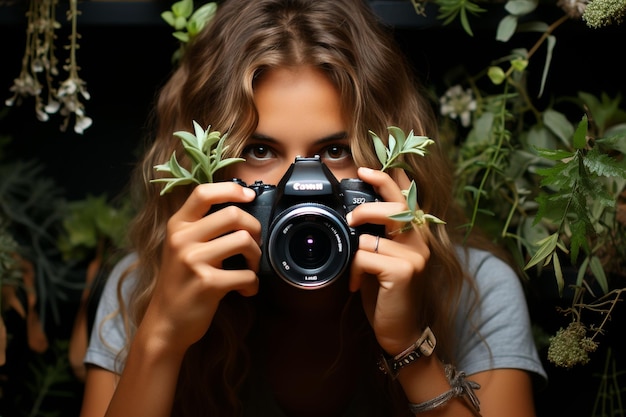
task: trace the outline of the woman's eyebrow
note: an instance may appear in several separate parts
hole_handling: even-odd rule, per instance
[[[342,132],[337,132],[323,137],[315,141],[315,144],[323,144],[329,142],[337,141],[339,140],[343,140],[347,138],[347,131],[340,131]],[[251,139],[258,140],[265,142],[274,143],[279,143],[279,141],[271,136],[267,135],[257,132],[256,132],[251,135]]]

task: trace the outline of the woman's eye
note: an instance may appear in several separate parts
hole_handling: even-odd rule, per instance
[[[327,147],[322,151],[321,155],[322,159],[333,160],[343,159],[351,156],[351,152],[349,146],[339,145],[332,145]]]
[[[249,145],[244,148],[242,157],[247,159],[251,158],[255,159],[260,160],[268,159],[275,156],[270,147],[260,144],[252,144],[254,145]]]

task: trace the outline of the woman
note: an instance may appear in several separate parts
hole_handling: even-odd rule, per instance
[[[226,0],[208,27],[190,44],[181,63],[158,97],[156,137],[134,178],[142,205],[131,229],[132,251],[113,271],[102,297],[86,360],[88,368],[81,416],[404,416],[416,414],[445,416],[486,416],[533,417],[532,377],[546,378],[532,341],[524,298],[517,276],[503,261],[478,248],[462,248],[461,238],[452,234],[460,222],[452,203],[450,170],[438,143],[430,147],[428,156],[403,155],[410,170],[381,171],[368,129],[384,138],[389,125],[434,138],[437,127],[428,102],[422,97],[403,58],[364,2],[359,0]],[[347,275],[322,288],[306,290],[286,284],[277,277],[257,277],[263,251],[262,224],[242,206],[255,200],[255,191],[231,181],[177,188],[161,197],[153,167],[168,160],[173,152],[187,164],[180,141],[172,132],[190,129],[192,121],[228,134],[228,156],[246,159],[219,172],[221,179],[239,178],[249,185],[257,180],[276,185],[297,157],[319,157],[337,179],[357,178],[371,185],[382,201],[361,204],[346,217],[351,228],[366,224],[384,225],[386,235],[361,234]],[[446,226],[431,224],[408,229],[388,216],[408,209],[403,192],[413,179],[418,187],[420,208],[448,222]],[[225,260],[241,254],[246,265],[238,269],[223,268]]]

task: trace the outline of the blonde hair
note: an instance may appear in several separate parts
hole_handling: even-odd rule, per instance
[[[131,321],[136,326],[142,318],[152,293],[160,262],[167,220],[180,207],[190,190],[180,186],[171,194],[160,196],[161,186],[149,181],[157,176],[153,167],[168,160],[174,150],[182,163],[186,163],[180,142],[172,133],[178,130],[191,130],[193,121],[229,134],[229,156],[238,156],[247,138],[254,132],[258,118],[253,99],[255,80],[267,69],[280,66],[310,65],[322,69],[337,87],[347,119],[352,152],[357,165],[380,168],[368,130],[374,131],[382,138],[387,138],[387,127],[392,125],[437,140],[437,126],[430,104],[389,32],[379,22],[363,0],[228,0],[221,4],[214,19],[188,47],[182,60],[160,93],[155,110],[156,135],[134,175],[135,197],[142,203],[131,229],[132,250],[138,254],[138,266],[134,272],[138,280],[128,312]],[[240,408],[236,392],[245,379],[250,357],[245,341],[254,321],[254,310],[248,302],[235,294],[227,296],[221,303],[213,323],[204,338],[189,349],[181,371],[173,415],[236,415]],[[405,161],[412,169],[407,173],[417,184],[421,209],[448,221],[448,227],[429,225],[431,255],[426,276],[415,296],[423,310],[419,312],[419,319],[430,326],[438,337],[438,355],[448,362],[452,361],[455,306],[464,280],[468,279],[456,256],[455,248],[447,230],[459,223],[452,202],[452,171],[440,144],[435,143],[426,158],[413,155],[406,156]]]

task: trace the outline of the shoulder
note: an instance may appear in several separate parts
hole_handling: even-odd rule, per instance
[[[517,301],[525,302],[522,284],[519,276],[510,265],[495,255],[485,250],[471,248],[466,251],[461,249],[458,249],[460,259],[466,270],[473,279],[478,289],[480,299],[492,297],[494,293],[504,295]]]
[[[535,346],[525,293],[519,276],[511,266],[496,256],[483,250],[469,249],[468,251],[460,250],[459,255],[462,263],[473,278],[476,288],[477,301],[472,303],[472,292],[467,284],[462,294],[456,321],[456,333],[458,340],[457,358],[461,369],[469,374],[490,369],[505,368],[514,368],[526,370],[545,378],[545,373]]]
[[[105,284],[105,292],[115,290],[119,285],[120,281],[128,272],[133,264],[137,261],[137,257],[136,253],[129,253],[122,258],[113,266]],[[123,288],[123,293],[127,296],[135,280],[133,273],[124,281]]]
[[[118,371],[119,354],[125,347],[127,340],[127,334],[123,319],[120,313],[120,300],[117,294],[121,291],[123,302],[127,303],[135,282],[135,274],[126,275],[130,268],[137,258],[135,254],[129,254],[124,257],[112,268],[105,281],[102,290],[97,299],[97,307],[95,317],[91,331],[85,362],[97,365],[111,371]]]

